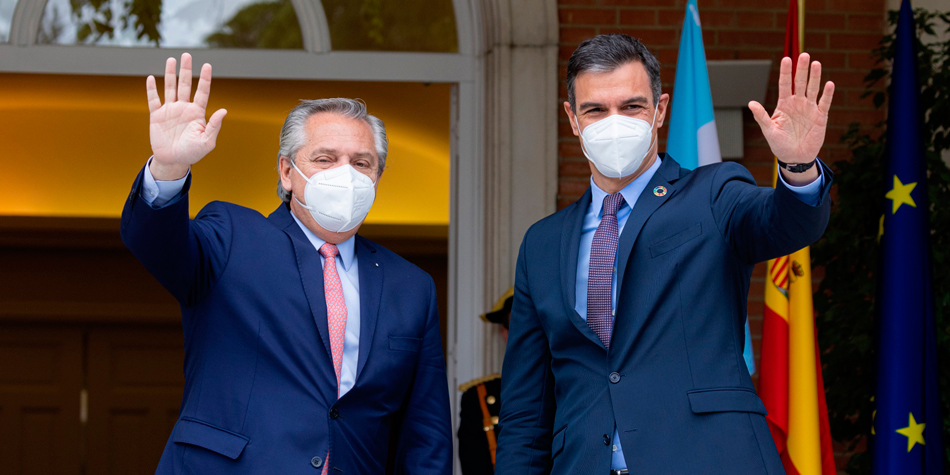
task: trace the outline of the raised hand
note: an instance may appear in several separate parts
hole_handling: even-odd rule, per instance
[[[832,102],[834,87],[832,82],[826,82],[820,100],[818,98],[821,74],[821,66],[819,62],[811,62],[809,67],[810,56],[805,52],[799,56],[794,81],[794,93],[792,89],[792,58],[783,58],[780,66],[779,87],[779,100],[773,113],[770,117],[761,104],[755,101],[749,102],[749,107],[761,129],[774,155],[781,161],[792,164],[799,163],[809,163],[816,158],[823,143],[828,121],[828,112]]]
[[[165,69],[164,84],[165,103],[161,104],[154,76],[147,76],[146,88],[150,118],[149,133],[153,155],[150,170],[155,178],[161,180],[172,180],[184,177],[190,166],[197,162],[214,149],[223,119],[228,111],[219,108],[206,122],[206,112],[210,89],[212,70],[211,65],[205,63],[202,68],[194,99],[190,103],[192,78],[192,58],[187,52],[181,55],[180,76],[176,82],[176,62],[174,58],[168,58]]]

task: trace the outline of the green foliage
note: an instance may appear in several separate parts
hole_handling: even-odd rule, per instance
[[[824,237],[813,247],[814,265],[825,267],[825,276],[815,297],[820,347],[824,349],[822,360],[832,437],[846,443],[851,450],[858,448],[870,436],[873,410],[875,346],[874,339],[875,302],[877,289],[878,239],[882,215],[886,167],[886,134],[880,133],[885,124],[874,125],[874,135],[862,130],[858,124],[852,124],[842,138],[852,149],[852,160],[834,163],[837,192],[832,217]],[[931,230],[932,272],[938,346],[939,382],[944,420],[944,439],[947,456],[946,473],[950,475],[950,271],[950,170],[940,157],[941,152],[950,149],[950,104],[947,87],[950,82],[950,42],[922,42],[940,28],[950,32],[950,14],[916,9],[915,13],[921,109],[924,115],[921,138],[926,154]],[[881,108],[887,99],[882,87],[890,75],[889,61],[895,56],[894,33],[882,37],[879,48],[872,52],[879,65],[866,76],[867,96],[872,95],[875,106]],[[863,452],[852,456],[847,471],[852,475],[871,473],[871,453]],[[889,13],[889,25],[896,25],[897,11]]]
[[[303,49],[303,40],[297,16],[290,0],[280,0],[273,2],[264,2],[251,4],[241,9],[216,32],[208,36],[205,40],[210,47],[229,48],[299,49]]]
[[[136,34],[136,38],[140,40],[145,38],[156,46],[160,46],[161,36],[159,28],[161,22],[162,0],[124,0],[119,8],[115,9],[112,0],[69,0],[73,19],[78,23],[77,40],[82,43],[94,44],[104,37],[115,38],[117,22],[113,21],[116,17],[122,31],[133,27]]]
[[[97,44],[104,38],[113,39],[124,32],[133,31],[137,40],[144,40],[157,46],[162,46],[169,40],[161,34],[161,17],[163,9],[163,0],[123,0],[119,2],[111,0],[70,0],[71,20],[77,24],[77,42],[85,44]],[[238,48],[303,49],[303,40],[296,13],[290,0],[261,1],[245,6],[215,32],[204,38],[209,47]],[[58,17],[50,20],[49,31],[40,31],[39,43],[54,43],[61,32],[61,23]],[[54,17],[58,16],[58,10],[53,10]]]
[[[452,0],[321,0],[327,18],[333,50],[342,51],[394,51],[457,52],[458,45]]]

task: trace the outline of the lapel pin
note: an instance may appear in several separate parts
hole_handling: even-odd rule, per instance
[[[667,193],[667,188],[663,186],[658,186],[653,189],[653,194],[658,197],[662,197],[666,195]]]
[[[379,267],[379,264],[378,263],[374,263],[375,266],[378,267]]]

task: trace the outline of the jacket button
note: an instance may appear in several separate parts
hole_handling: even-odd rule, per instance
[[[610,437],[606,434],[603,435],[604,444],[608,446],[610,445]]]
[[[608,378],[610,382],[615,384],[620,382],[621,378],[620,374],[616,372],[611,372],[613,373],[610,373]]]
[[[336,419],[339,417],[339,412],[336,408],[332,408],[329,413],[330,417],[335,420]]]
[[[323,460],[319,457],[316,456],[312,458],[310,462],[313,468],[321,468],[323,464]]]

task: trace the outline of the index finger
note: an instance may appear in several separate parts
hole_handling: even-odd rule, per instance
[[[820,101],[818,103],[818,109],[822,112],[827,116],[829,109],[830,109],[834,93],[835,87],[834,82],[828,81],[825,85]]]

